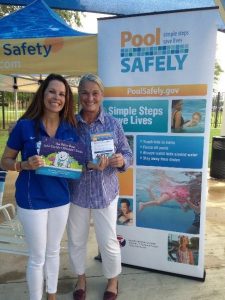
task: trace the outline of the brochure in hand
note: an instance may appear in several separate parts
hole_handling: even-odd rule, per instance
[[[92,163],[94,164],[98,164],[100,160],[100,157],[103,155],[110,157],[115,153],[115,150],[113,137],[112,133],[108,132],[104,132],[106,133],[93,134],[91,135],[91,139],[92,159]]]
[[[45,166],[41,167],[36,170],[36,174],[69,178],[76,179],[80,177],[82,170],[82,165],[85,161],[85,145],[80,142],[75,143],[47,137],[42,139],[40,149],[39,155],[42,156],[45,162]]]

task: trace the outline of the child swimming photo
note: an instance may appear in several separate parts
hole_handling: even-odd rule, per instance
[[[206,100],[204,99],[180,99],[178,100],[172,100],[171,105],[171,132],[176,133],[203,133],[205,130],[205,120],[206,104]]]
[[[136,226],[141,227],[188,233],[199,233],[200,224],[202,176],[201,172],[191,172],[176,170],[153,169],[146,170],[137,167],[136,186]]]

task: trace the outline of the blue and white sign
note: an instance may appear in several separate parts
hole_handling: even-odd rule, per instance
[[[132,203],[132,221],[127,227],[117,221],[118,239],[121,243],[122,263],[204,279],[204,241],[207,189],[208,148],[211,104],[216,42],[216,9],[206,9],[193,11],[166,13],[154,15],[144,15],[99,20],[98,48],[99,62],[99,74],[105,85],[105,98],[103,105],[106,111],[119,120],[127,134],[128,141],[134,151],[134,163],[132,175],[120,181],[130,187],[120,191],[133,190],[133,195],[123,193],[119,196],[127,203]],[[119,205],[117,215],[121,217],[121,209]]]

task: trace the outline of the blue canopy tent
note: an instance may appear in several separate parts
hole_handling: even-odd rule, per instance
[[[73,29],[57,14],[42,0],[38,0],[33,2],[25,7],[0,19],[0,29],[1,27],[0,38],[3,39],[11,39],[13,38],[18,39],[22,38],[53,37],[61,36],[59,37],[68,36],[84,36],[88,34],[77,31]]]
[[[0,91],[9,91],[14,92],[15,106],[15,117],[18,118],[17,99],[17,91],[32,92],[36,91],[41,80],[49,73],[59,73],[66,76],[71,85],[72,89],[76,92],[76,78],[86,72],[97,73],[97,39],[96,35],[91,35],[77,31],[71,28],[53,11],[47,6],[43,0],[37,0],[28,6],[0,19]]]
[[[28,90],[25,87],[24,80],[28,81],[26,85],[31,87],[32,81],[37,84],[40,78],[32,74],[48,74],[52,72],[60,73],[66,75],[79,76],[83,73],[90,72],[97,73],[97,36],[77,31],[68,26],[61,17],[49,8],[43,0],[37,0],[26,7],[15,12],[0,19],[0,74],[6,75],[10,75],[12,83],[9,83],[9,90],[17,85],[19,91]],[[0,76],[0,90],[5,89],[7,84],[5,76]],[[18,74],[30,74],[31,76],[22,76]],[[20,78],[23,83],[24,84],[20,84]]]

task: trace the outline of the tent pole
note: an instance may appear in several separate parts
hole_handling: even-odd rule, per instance
[[[17,78],[15,77],[13,77],[14,81],[13,90],[14,88],[14,94],[15,110],[15,118],[17,122],[18,119],[18,97],[17,88],[18,90],[17,82]]]
[[[18,91],[14,90],[14,94],[15,108],[15,118],[17,122],[18,118],[18,96],[17,98],[18,94],[17,96],[17,92]]]

